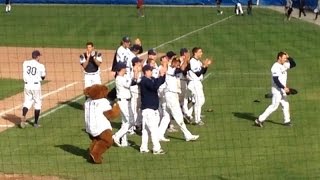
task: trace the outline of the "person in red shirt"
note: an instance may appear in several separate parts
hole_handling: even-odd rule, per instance
[[[144,0],[137,0],[137,5],[138,17],[144,17]]]

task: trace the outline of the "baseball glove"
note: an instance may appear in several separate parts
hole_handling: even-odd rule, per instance
[[[298,91],[297,90],[293,88],[289,88],[289,92],[285,93],[288,95],[294,95],[298,93]]]

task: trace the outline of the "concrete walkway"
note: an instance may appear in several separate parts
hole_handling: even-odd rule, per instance
[[[294,7],[292,14],[292,18],[296,18],[300,20],[306,21],[311,23],[316,24],[320,26],[320,15],[319,15],[317,20],[314,20],[315,16],[315,13],[314,12],[309,10],[305,10],[306,14],[306,16],[301,15],[301,19],[299,19],[299,9],[295,8]],[[279,12],[284,14],[284,7],[282,6],[265,6],[265,8],[268,8]]]

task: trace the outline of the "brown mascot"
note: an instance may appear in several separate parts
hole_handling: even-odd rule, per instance
[[[113,143],[112,134],[112,127],[110,121],[118,117],[120,113],[119,106],[115,104],[111,106],[109,101],[105,98],[108,94],[108,88],[103,85],[94,85],[87,88],[84,91],[85,96],[89,98],[85,102],[84,106],[85,110],[85,119],[86,131],[89,135],[89,136],[92,141],[89,148],[90,157],[94,164],[102,164],[102,155],[105,151],[111,147]]]

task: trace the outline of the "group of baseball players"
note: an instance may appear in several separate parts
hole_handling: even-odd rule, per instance
[[[140,153],[145,153],[149,152],[148,144],[149,136],[153,145],[152,150],[153,154],[165,154],[165,152],[161,147],[160,142],[167,142],[171,140],[165,137],[166,132],[171,132],[178,131],[173,127],[174,121],[183,133],[185,141],[194,141],[198,139],[200,135],[194,135],[187,128],[185,122],[196,125],[204,125],[201,116],[202,107],[205,102],[202,81],[208,67],[212,64],[212,60],[208,59],[201,61],[203,50],[199,47],[195,47],[190,51],[185,48],[181,48],[178,57],[175,52],[171,51],[160,57],[160,65],[157,64],[157,52],[153,49],[147,50],[147,59],[142,59],[138,56],[143,52],[141,42],[138,38],[131,46],[131,39],[126,36],[122,38],[120,47],[116,50],[111,71],[115,72],[115,89],[111,90],[108,97],[109,104],[118,103],[121,113],[121,127],[112,137],[115,144],[120,147],[126,147],[130,145],[127,138],[127,134],[142,133],[142,142],[140,148]],[[40,127],[39,118],[42,103],[41,96],[41,81],[45,79],[46,73],[45,66],[39,62],[41,54],[38,50],[32,51],[32,59],[24,61],[23,66],[24,94],[24,101],[20,126],[23,129],[26,125],[26,114],[34,103],[34,120],[33,127]],[[287,70],[296,66],[295,60],[285,52],[279,52],[276,61],[271,69],[272,79],[272,103],[255,121],[255,125],[263,128],[263,123],[271,113],[275,111],[281,103],[284,116],[284,125],[291,126],[291,122],[287,94],[290,90],[287,86]],[[83,68],[84,74],[84,87],[86,88],[96,84],[101,84],[100,71],[100,66],[102,62],[102,55],[95,50],[92,41],[86,44],[86,52],[80,55],[80,63]],[[84,118],[90,118],[96,116],[87,116]]]
[[[140,39],[136,39],[132,46],[130,37],[126,36],[121,39],[121,44],[116,50],[112,66],[112,70],[115,75],[115,89],[111,90],[108,97],[111,103],[115,100],[118,104],[121,112],[121,127],[113,136],[114,143],[120,147],[125,147],[129,146],[127,134],[142,133],[142,143],[140,149],[141,153],[149,152],[148,145],[148,140],[150,136],[153,146],[152,150],[153,154],[162,154],[166,153],[161,149],[160,141],[171,141],[165,135],[167,131],[172,132],[177,131],[174,127],[174,121],[183,133],[186,141],[194,141],[198,139],[200,135],[194,135],[188,130],[184,121],[198,125],[203,125],[204,123],[201,118],[201,110],[205,101],[202,83],[203,76],[212,62],[210,59],[200,60],[203,53],[201,48],[197,47],[193,48],[191,59],[189,50],[185,48],[181,48],[179,58],[175,52],[171,51],[160,57],[160,65],[157,64],[157,52],[153,49],[147,50],[147,59],[141,59],[139,56],[143,51]],[[100,73],[100,65],[102,61],[102,55],[94,50],[93,42],[87,42],[87,52],[80,55],[80,63],[83,67],[84,73],[85,88],[97,84],[101,84]]]

